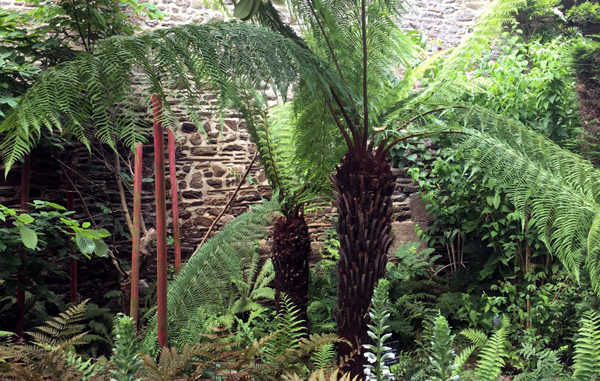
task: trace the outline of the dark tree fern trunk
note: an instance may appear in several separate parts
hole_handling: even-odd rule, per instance
[[[302,214],[293,213],[288,216],[276,218],[273,234],[272,260],[274,265],[276,298],[278,309],[282,291],[286,294],[299,310],[299,318],[303,320],[306,327],[308,322],[307,308],[308,304],[309,270],[309,263],[311,251],[308,227]]]
[[[364,159],[350,153],[346,155],[332,180],[336,191],[335,202],[338,213],[338,222],[336,228],[340,243],[338,269],[338,302],[336,314],[339,336],[351,342],[352,348],[346,344],[340,344],[339,353],[346,372],[350,371],[353,376],[363,376],[363,366],[365,362],[363,345],[370,342],[367,332],[368,313],[375,283],[386,274],[387,253],[392,241],[391,229],[392,195],[395,185],[389,164],[386,159],[378,160],[371,152],[363,152]]]

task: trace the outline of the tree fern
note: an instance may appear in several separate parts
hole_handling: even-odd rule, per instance
[[[596,380],[600,379],[600,314],[594,311],[590,311],[584,315],[581,321],[581,327],[578,332],[578,337],[575,344],[575,352],[573,368],[573,379],[578,381],[581,380]]]
[[[232,301],[227,299],[234,296],[233,292],[234,287],[232,282],[237,281],[241,282],[243,278],[244,266],[253,256],[255,248],[253,244],[266,234],[265,227],[271,220],[272,213],[279,208],[276,202],[271,202],[255,207],[250,211],[240,216],[224,227],[222,231],[199,248],[169,285],[168,292],[168,303],[169,319],[168,334],[172,344],[178,347],[191,340],[190,331],[195,329],[196,335],[199,327],[193,324],[187,325],[191,322],[207,321],[207,317],[223,315]],[[152,328],[146,335],[141,345],[141,352],[156,354],[158,349],[157,344],[156,328]],[[155,317],[153,317],[150,324],[154,325]],[[183,329],[186,325],[189,329]]]

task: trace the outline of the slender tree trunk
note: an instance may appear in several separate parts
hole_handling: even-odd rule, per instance
[[[71,256],[69,259],[70,292],[70,302],[73,303],[77,302],[78,297],[77,296],[78,292],[77,285],[78,287],[77,272],[77,260]],[[70,212],[74,210],[74,192],[72,186],[70,182],[68,182],[67,188],[67,208]],[[72,256],[73,254],[73,244],[71,241],[69,244],[69,251]]]
[[[281,293],[285,293],[300,311],[299,316],[305,323],[308,328],[308,317],[307,313],[308,303],[309,271],[309,262],[311,253],[309,231],[303,215],[298,213],[293,213],[285,217],[279,217],[275,222],[273,236],[272,257],[275,273],[275,279],[276,301],[279,309]]]
[[[179,219],[178,196],[178,187],[176,173],[175,141],[173,132],[169,128],[168,133],[168,148],[169,164],[170,184],[173,219],[173,233],[175,257],[174,265],[175,267],[175,273],[178,273],[181,267],[181,245],[180,232]]]
[[[392,195],[395,185],[389,164],[385,159],[379,160],[370,152],[362,151],[360,156],[348,153],[332,177],[332,181],[336,192],[335,203],[338,213],[338,221],[336,228],[340,244],[338,268],[338,303],[336,314],[339,335],[350,342],[353,347],[343,344],[339,345],[339,354],[346,371],[350,371],[353,376],[363,377],[363,366],[365,362],[363,345],[370,342],[367,332],[369,320],[368,313],[375,284],[386,273],[387,253],[392,241],[391,229]]]
[[[157,322],[158,342],[161,347],[167,347],[167,274],[166,219],[165,174],[164,145],[163,131],[161,119],[161,100],[159,96],[153,94],[152,99],[154,126],[154,150],[155,184],[156,222],[157,246]]]
[[[133,218],[132,241],[132,254],[130,278],[130,285],[131,289],[130,296],[130,315],[137,327],[139,327],[139,286],[140,264],[140,239],[141,217],[141,196],[142,174],[142,163],[143,147],[141,143],[137,143],[134,162],[134,179],[133,202]]]
[[[21,176],[20,206],[22,213],[27,213],[28,209],[30,186],[30,155],[26,155],[24,159]],[[21,286],[16,289],[16,297],[17,315],[15,332],[19,337],[23,337],[24,325],[25,301],[25,289]],[[21,282],[23,281],[21,273],[17,276]]]

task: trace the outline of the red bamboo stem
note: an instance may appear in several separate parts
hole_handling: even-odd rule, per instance
[[[130,276],[131,286],[130,309],[130,315],[137,327],[139,327],[139,282],[140,260],[140,238],[141,216],[141,196],[142,174],[142,164],[143,146],[139,142],[136,147],[134,166],[134,179],[133,202],[133,221],[132,244],[132,249],[131,272]]]
[[[22,213],[27,213],[28,209],[30,186],[30,157],[28,154],[24,159],[21,174],[20,206]],[[15,333],[20,337],[23,337],[24,325],[25,299],[25,292],[22,287],[18,287],[16,291],[16,298],[17,312]],[[22,281],[22,277],[19,273],[18,279]]]
[[[78,300],[77,295],[78,291],[77,288],[78,284],[77,277],[77,260],[71,256],[69,259],[70,291],[70,302],[74,303]],[[71,182],[69,182],[67,193],[67,204],[66,206],[69,211],[74,211],[74,194],[72,188]],[[71,255],[74,255],[73,250],[73,246],[70,242],[69,247],[69,251]]]
[[[175,256],[175,273],[179,272],[181,265],[181,244],[180,233],[179,218],[178,195],[178,189],[176,173],[175,143],[174,135],[170,128],[168,131],[168,145],[169,167],[171,189],[171,195],[173,219],[173,232]]]
[[[155,179],[156,228],[157,236],[157,322],[158,342],[161,347],[167,346],[167,267],[166,244],[166,211],[165,178],[164,142],[161,118],[161,98],[157,95],[152,95],[152,102],[153,109],[154,153]]]

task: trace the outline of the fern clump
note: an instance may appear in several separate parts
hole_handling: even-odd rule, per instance
[[[42,380],[65,381],[80,380],[84,381],[93,380],[104,380],[103,376],[106,372],[107,365],[103,359],[85,359],[76,353],[74,348],[78,345],[88,343],[87,333],[82,331],[85,326],[82,322],[84,318],[87,300],[79,304],[71,306],[57,316],[48,320],[42,325],[28,333],[34,340],[32,344],[18,344],[0,342],[0,378],[8,380]]]

